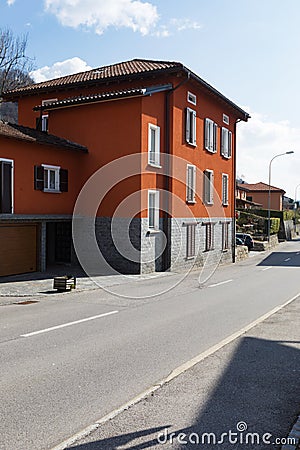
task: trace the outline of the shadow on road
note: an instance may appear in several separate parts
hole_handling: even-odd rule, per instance
[[[272,252],[271,254],[258,264],[256,265],[261,266],[268,266],[289,267],[300,267],[300,252]]]
[[[118,435],[118,430],[126,429],[126,423],[135,423],[126,421],[132,410],[124,413],[124,421],[120,416],[121,427],[110,422],[108,434],[106,425],[104,425],[104,433],[112,437],[85,444],[69,447],[75,450],[116,450],[120,448],[135,450],[148,448],[183,449],[194,450],[198,448],[227,450],[232,449],[278,449],[282,447],[274,441],[278,438],[286,438],[290,430],[291,423],[296,420],[299,410],[300,387],[299,383],[300,365],[299,341],[272,341],[245,336],[234,350],[229,363],[219,379],[215,379],[215,386],[206,403],[201,405],[200,398],[201,390],[213,372],[213,365],[218,355],[206,359],[205,372],[201,372],[197,366],[192,369],[189,377],[177,378],[174,382],[178,388],[172,389],[172,384],[166,387],[168,396],[172,395],[174,399],[173,407],[168,405],[164,412],[158,398],[153,397],[149,400],[155,403],[155,415],[140,417],[138,411],[133,411],[137,426],[137,432]],[[190,412],[192,408],[199,411],[198,415],[189,427],[179,428],[180,421],[184,420],[184,410]],[[184,394],[177,398],[179,382],[184,392],[190,392],[191,396]],[[138,430],[139,419],[140,425],[146,423],[154,428]],[[171,444],[169,439],[170,433],[174,433],[176,437]],[[178,437],[182,433],[181,437],[185,442],[178,442]],[[156,440],[160,434],[161,444]],[[199,399],[197,399],[197,390],[199,390]],[[165,421],[173,425],[164,425]],[[266,438],[270,443],[263,442]],[[230,429],[232,434],[229,441]]]

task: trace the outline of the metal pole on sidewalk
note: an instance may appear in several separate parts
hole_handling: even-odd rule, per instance
[[[270,221],[271,203],[271,165],[274,159],[278,157],[283,156],[287,154],[292,154],[295,152],[293,151],[287,151],[287,152],[275,155],[270,161],[269,166],[269,174],[268,199],[268,242],[270,242]]]

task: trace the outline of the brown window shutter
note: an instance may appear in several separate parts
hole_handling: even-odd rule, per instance
[[[4,214],[8,214],[12,213],[12,163],[4,161],[0,162],[0,212]]]
[[[44,188],[44,168],[41,166],[34,166],[34,189],[37,190],[43,190]]]
[[[68,192],[68,170],[64,169],[60,169],[60,191],[63,192]]]

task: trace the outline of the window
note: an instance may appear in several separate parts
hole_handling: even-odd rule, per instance
[[[222,203],[224,206],[228,205],[228,175],[226,174],[222,174]]]
[[[195,203],[196,180],[196,166],[192,165],[187,165],[186,185],[186,201],[190,203]]]
[[[187,100],[188,102],[194,104],[192,105],[196,105],[196,95],[195,95],[190,92],[188,92],[187,96]]]
[[[189,108],[186,108],[186,141],[190,144],[195,146],[196,144],[196,111],[193,110]]]
[[[229,116],[225,114],[223,114],[223,122],[228,125],[229,125]]]
[[[158,230],[159,228],[159,191],[152,190],[148,190],[148,226],[150,229],[154,229]]]
[[[186,258],[193,258],[195,255],[195,237],[196,223],[186,224],[187,232],[186,251]]]
[[[155,166],[159,166],[160,164],[160,127],[152,124],[149,124],[148,131],[148,163],[151,165]]]
[[[40,131],[47,132],[48,132],[48,114],[43,114],[43,115],[36,118],[36,129]]]
[[[229,228],[230,222],[221,222],[222,226],[222,250],[225,251],[229,249]]]
[[[223,128],[222,126],[221,145],[221,153],[224,157],[229,158],[231,157],[232,153],[232,134],[227,128]]]
[[[204,135],[205,137],[205,141],[204,145],[206,150],[210,152],[215,153],[217,152],[217,124],[215,123],[211,120],[207,118],[205,120],[205,131]]]
[[[35,190],[41,190],[45,192],[68,192],[68,171],[57,166],[45,165],[44,164],[40,166],[35,166],[34,171],[34,186]]]
[[[12,214],[13,212],[13,160],[4,159],[0,158],[0,213],[5,214]]]
[[[46,115],[47,114],[43,115],[42,114],[41,130],[41,131],[46,132],[48,131],[48,114]]]
[[[213,187],[214,181],[214,174],[212,170],[207,169],[207,170],[204,171],[204,202],[207,204],[213,204],[213,195],[214,185]]]
[[[209,251],[214,249],[214,227],[215,223],[210,222],[204,223],[203,221],[202,225],[205,226],[206,230],[205,231],[205,251]]]

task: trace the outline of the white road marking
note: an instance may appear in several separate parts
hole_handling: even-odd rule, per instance
[[[272,268],[270,265],[269,267],[263,268],[262,271],[266,271],[267,270],[272,269]]]
[[[214,287],[229,283],[233,281],[234,280],[230,279],[225,281],[224,281],[214,284],[207,286],[210,287]]]
[[[77,324],[93,320],[107,316],[118,313],[120,311],[115,310],[107,313],[105,313],[98,315],[89,317],[75,321],[44,329],[24,334],[20,335],[20,337],[28,337],[44,333],[63,328]]]
[[[284,261],[286,262],[290,260],[292,258],[286,258]]]
[[[152,394],[164,385],[177,377],[226,345],[232,342],[280,310],[295,300],[300,296],[300,291],[298,294],[281,305],[276,307],[241,329],[235,333],[224,339],[217,344],[188,361],[171,372],[169,376],[163,379],[138,395],[128,402],[99,419],[97,422],[87,427],[63,442],[52,448],[51,450],[64,450],[79,440],[84,438],[97,429],[103,424],[107,422],[126,410],[131,406],[135,405],[145,398]]]

